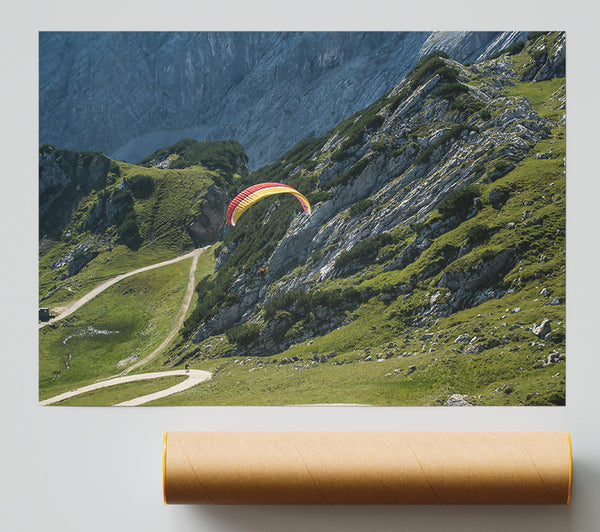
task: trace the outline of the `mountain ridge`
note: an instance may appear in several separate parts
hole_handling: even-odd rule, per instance
[[[134,162],[157,149],[187,137],[203,140],[237,139],[245,148],[253,168],[260,168],[308,136],[320,136],[345,117],[362,108],[392,88],[432,45],[463,61],[466,52],[484,57],[502,32],[445,32],[436,40],[430,32],[219,32],[205,33],[41,32],[40,38],[40,142],[78,151],[100,150],[115,159]],[[519,36],[507,31],[503,43],[508,44]]]

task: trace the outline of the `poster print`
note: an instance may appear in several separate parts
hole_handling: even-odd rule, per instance
[[[114,33],[40,32],[39,265],[39,398],[43,405],[269,405],[332,404],[391,405],[565,405],[565,193],[565,33],[557,32]]]

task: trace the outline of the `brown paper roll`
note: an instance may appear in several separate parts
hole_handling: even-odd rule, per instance
[[[164,436],[163,477],[165,503],[226,504],[568,504],[570,500],[572,471],[570,435],[566,432],[169,432]]]

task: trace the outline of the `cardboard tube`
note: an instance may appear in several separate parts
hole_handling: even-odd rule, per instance
[[[568,504],[570,500],[572,468],[570,436],[567,432],[169,432],[164,435],[163,480],[165,503],[218,504]]]

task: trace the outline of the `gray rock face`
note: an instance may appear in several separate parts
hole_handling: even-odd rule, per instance
[[[367,105],[395,85],[420,57],[432,50],[442,48],[454,59],[469,60],[487,55],[498,46],[504,46],[520,36],[518,32],[444,32],[438,35],[427,32],[221,32],[217,33],[163,32],[41,32],[40,37],[40,143],[48,142],[58,147],[79,150],[100,150],[117,159],[135,162],[159,148],[186,137],[202,140],[238,139],[244,147],[254,168],[262,166],[307,137],[322,134],[341,120]]]
[[[76,274],[86,265],[90,262],[98,255],[98,251],[91,251],[77,256],[73,261],[69,264],[67,273],[69,277],[71,277]]]
[[[252,32],[188,33],[78,32],[72,33],[41,33],[40,41],[40,142],[49,142],[59,147],[102,150],[115,158],[133,162],[186,136],[201,140],[238,139],[244,146],[254,168],[263,165],[311,134],[321,134],[342,119],[368,104],[394,85],[412,65],[429,32],[390,33],[337,32],[297,33]]]
[[[525,39],[528,32],[472,32],[468,31],[456,32],[443,31],[432,33],[423,45],[420,55],[422,57],[436,50],[442,50],[449,54],[451,58],[463,63],[480,61],[507,47],[515,42]]]
[[[464,129],[455,137],[439,144],[426,161],[413,165],[416,154],[409,149],[417,143],[424,149],[436,143],[449,129],[443,125],[449,110],[450,103],[433,95],[441,80],[437,75],[416,88],[408,88],[406,78],[392,91],[390,101],[397,94],[401,95],[397,107],[381,104],[379,125],[365,131],[359,143],[347,148],[342,158],[334,157],[336,148],[346,137],[332,130],[329,140],[306,159],[316,162],[315,177],[321,183],[328,183],[330,192],[323,201],[313,201],[311,217],[298,210],[287,214],[287,231],[278,239],[270,256],[260,258],[270,269],[256,284],[249,284],[245,274],[237,274],[228,291],[238,296],[241,321],[259,321],[264,308],[281,295],[297,289],[310,290],[324,280],[351,275],[368,264],[383,264],[385,272],[406,267],[431,247],[434,240],[476,214],[478,206],[474,203],[467,212],[454,214],[418,228],[445,198],[480,178],[482,174],[472,169],[495,164],[496,146],[507,146],[506,156],[516,165],[540,139],[546,138],[546,120],[537,115],[525,98],[506,98],[499,89],[515,72],[488,75],[489,81],[469,95],[486,105],[493,101],[497,108],[495,121],[480,121],[475,114],[471,119],[477,126],[477,132]],[[473,246],[465,244],[458,248],[449,244],[437,252],[438,257],[401,284],[376,294],[382,302],[409,295],[420,281],[440,275],[437,289],[418,311],[412,326],[424,326],[432,320],[504,295],[508,289],[497,282],[515,265],[520,253],[513,247],[475,254],[461,263],[456,260],[471,253]],[[270,350],[270,338],[289,334],[283,343],[273,343],[273,349],[282,349],[315,335],[324,334],[348,323],[346,312],[361,302],[348,297],[348,307],[315,308],[315,316],[304,320],[293,330],[290,325],[299,322],[291,303],[260,332],[257,342],[263,355]],[[371,242],[384,242],[386,234],[400,226],[414,224],[417,228],[415,238],[398,247],[379,246],[376,253],[369,251]],[[204,324],[195,340],[223,332],[238,321],[230,321],[223,315]],[[222,249],[217,259],[217,269],[225,268],[233,248],[239,243],[234,240]],[[365,198],[370,206],[351,216],[349,208]],[[482,341],[482,345],[472,346],[474,353],[494,347],[497,340]],[[279,207],[274,203],[256,230],[261,231],[266,218],[277,216]],[[500,207],[506,199],[499,186],[492,196]],[[305,167],[289,168],[289,177],[296,177]],[[497,59],[481,67],[490,70],[504,60]],[[371,295],[367,289],[359,297],[366,301]],[[359,168],[350,178],[342,179],[353,168]],[[390,149],[372,149],[383,144],[390,143]],[[461,68],[456,62],[445,60],[450,67]],[[407,133],[421,129],[418,138]],[[471,342],[471,336],[466,334],[463,343]],[[471,74],[465,69],[465,80]],[[422,124],[432,124],[428,130]]]
[[[101,196],[95,205],[92,206],[86,218],[83,223],[83,230],[103,229],[113,224],[130,205],[126,198],[117,198],[113,192],[112,194]]]
[[[42,233],[54,234],[60,230],[70,217],[74,206],[91,190],[93,186],[105,180],[110,168],[110,160],[101,153],[78,153],[66,150],[56,150],[49,146],[45,146],[40,149],[39,156],[39,207],[40,229]]]

